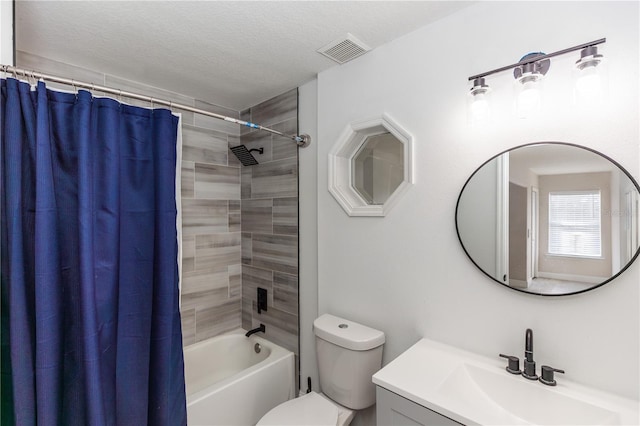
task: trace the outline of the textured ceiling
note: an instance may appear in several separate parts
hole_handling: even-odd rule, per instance
[[[309,81],[318,73],[337,64],[315,51],[349,32],[371,47],[376,47],[467,6],[471,2],[451,1],[287,1],[165,1],[16,1],[16,45],[18,50],[144,83],[238,110],[244,109]]]

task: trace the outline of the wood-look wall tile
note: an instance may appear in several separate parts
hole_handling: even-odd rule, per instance
[[[229,150],[228,155],[228,165],[232,167],[238,167],[238,168],[242,167],[242,164],[231,150]],[[232,135],[227,135],[228,144],[229,148],[234,147],[241,145],[241,140],[240,136]]]
[[[227,134],[199,127],[183,125],[183,148],[182,157],[183,161],[191,161],[201,163],[224,165],[228,165],[228,147]]]
[[[243,302],[249,302],[247,306],[251,311],[251,317],[254,318],[256,317],[260,318],[264,312],[260,314],[257,313],[257,288],[264,288],[267,292],[267,309],[272,309],[274,301],[273,296],[273,272],[269,270],[254,268],[243,265],[242,276],[242,296]]]
[[[229,283],[229,298],[234,298],[242,296],[242,265],[240,264],[228,265]]]
[[[220,132],[235,135],[239,135],[241,126],[235,123],[200,114],[195,114],[194,124],[201,127]],[[233,118],[238,118],[240,112],[223,107],[198,100],[195,101],[196,108]]]
[[[231,299],[228,296],[228,288],[224,287],[192,293],[182,294],[182,304],[181,309],[186,310],[192,310],[190,309],[199,310],[219,306],[226,303]]]
[[[196,342],[195,317],[195,309],[185,309],[181,306],[181,319],[182,331],[183,345],[186,346],[190,345]]]
[[[297,117],[297,112],[298,94],[297,89],[293,89],[251,108],[251,117],[254,122],[266,126],[276,123],[279,123]]]
[[[243,231],[242,235],[241,248],[242,264],[251,265],[252,261],[252,237],[250,233],[244,233]]]
[[[274,134],[272,136],[272,160],[279,160],[298,156],[298,148],[296,143],[292,139]],[[293,118],[284,122],[273,125],[272,128],[285,134],[290,135],[294,135],[298,133],[297,118]]]
[[[299,293],[298,286],[298,277],[295,275],[287,274],[279,272],[274,272],[273,277],[273,289],[274,307],[285,312],[290,313],[294,315],[298,315],[298,297]]]
[[[269,270],[261,269],[243,265],[242,270],[242,293],[243,299],[254,300],[257,298],[257,288],[260,287],[266,289],[268,293],[268,306],[272,306],[273,302],[273,272]]]
[[[242,328],[248,331],[252,328],[252,309],[253,307],[252,300],[248,299],[242,298]]]
[[[181,198],[194,198],[195,196],[194,188],[195,180],[195,166],[194,162],[188,161],[182,161],[181,172]]]
[[[229,277],[226,264],[218,269],[209,269],[211,270],[201,269],[183,273],[183,277],[182,294],[185,295],[192,293],[198,293],[223,288],[228,292],[229,282]]]
[[[195,235],[182,235],[182,273],[189,272],[195,270],[195,257],[196,253],[195,244]]]
[[[229,206],[229,213],[240,213],[241,211],[241,201],[239,200],[229,200],[228,204]]]
[[[228,265],[241,263],[241,233],[222,233],[218,234],[196,235],[196,269],[226,269]]]
[[[228,332],[241,326],[242,322],[241,315],[241,302],[239,298],[233,299],[221,305],[196,311],[196,341],[201,341]]]
[[[263,268],[295,275],[298,273],[298,250],[297,238],[296,236],[252,234],[252,265],[256,267]]]
[[[273,234],[294,235],[298,235],[298,199],[295,197],[290,197],[288,198],[279,198],[273,199]]]
[[[194,124],[199,127],[204,128],[208,130],[223,133],[234,134],[239,132],[239,125],[234,123],[229,122],[219,119],[200,114],[194,114]]]
[[[257,165],[252,167],[251,198],[255,199],[260,198],[271,198],[296,197],[298,190],[298,169],[297,158],[286,159]]]
[[[244,200],[241,205],[242,225],[242,232],[261,233],[265,233],[269,234],[273,233],[273,200],[269,199],[262,199],[258,200]]]
[[[196,198],[201,199],[234,200],[240,200],[240,169],[233,167],[195,163],[195,192]]]
[[[195,102],[195,107],[202,110],[226,116],[237,119],[240,118],[240,112],[226,107],[214,104],[204,101],[196,99]],[[236,132],[230,132],[228,133],[239,134],[239,128],[237,124],[235,126]]]
[[[229,200],[228,202],[229,214],[228,219],[229,217],[229,232],[241,232],[241,205],[240,201],[236,200]]]
[[[241,128],[241,142],[249,148],[266,148],[262,156],[256,155],[259,165],[243,168],[241,174],[241,189],[242,209],[241,216],[242,244],[242,324],[245,329],[251,329],[262,323],[267,325],[267,338],[298,354],[298,283],[297,279],[298,267],[297,239],[298,231],[298,181],[297,145],[288,138],[265,134]],[[297,88],[242,112],[241,119],[271,127],[286,134],[297,134]],[[266,288],[268,293],[268,310],[258,315],[256,307],[256,287]]]
[[[252,196],[252,191],[251,187],[252,183],[252,168],[256,166],[249,166],[241,168],[241,199],[244,200],[250,199]]]
[[[228,232],[228,202],[225,200],[212,200],[182,199],[182,213],[183,235],[190,235],[220,233]]]

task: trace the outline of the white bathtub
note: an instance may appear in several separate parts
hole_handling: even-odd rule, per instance
[[[289,351],[254,334],[248,338],[244,336],[245,330],[240,329],[231,333],[219,336],[188,346],[184,350],[186,392],[187,398],[187,417],[189,426],[204,425],[244,426],[255,425],[262,416],[272,408],[294,397],[295,392],[294,371],[294,354]],[[254,347],[257,342],[261,347],[260,353],[255,352]]]

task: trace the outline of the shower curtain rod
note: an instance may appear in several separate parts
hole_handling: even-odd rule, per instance
[[[195,113],[238,124],[251,128],[269,132],[293,140],[300,147],[305,147],[309,145],[311,141],[310,136],[306,134],[294,135],[289,135],[273,129],[249,122],[218,114],[186,105],[121,90],[98,85],[50,75],[33,71],[26,70],[8,65],[0,65],[0,72],[11,74],[17,79],[21,74],[28,82],[29,78],[59,83],[92,90],[95,91],[116,95],[148,102],[153,106],[157,104],[169,107],[169,109],[178,109]]]

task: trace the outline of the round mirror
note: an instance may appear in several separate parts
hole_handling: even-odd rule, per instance
[[[598,152],[572,144],[554,142],[523,145],[497,155],[480,166],[467,181],[461,191],[456,208],[456,229],[463,248],[474,264],[483,272],[494,280],[512,289],[533,294],[553,296],[581,293],[609,282],[622,272],[637,258],[640,251],[640,186],[619,164]]]

